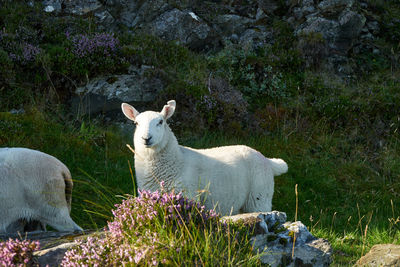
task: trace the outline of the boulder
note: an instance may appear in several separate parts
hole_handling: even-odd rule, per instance
[[[272,212],[241,214],[233,216],[227,216],[222,218],[222,220],[236,222],[241,221],[252,230],[254,235],[251,239],[256,250],[262,253],[261,258],[262,263],[267,264],[272,267],[279,266],[329,266],[331,262],[332,249],[328,241],[323,239],[314,237],[308,230],[306,226],[299,221],[295,222],[286,222],[286,215],[284,212],[272,211]]]
[[[159,91],[161,91],[164,87],[164,82],[158,75],[151,73],[152,68],[148,66],[142,66],[138,68],[132,66],[130,69],[129,74],[117,75],[112,75],[95,78],[89,81],[85,86],[77,88],[75,92],[76,95],[72,98],[72,110],[76,113],[81,115],[86,114],[106,113],[114,111],[120,111],[120,106],[122,102],[135,103],[137,107],[153,101],[154,101]]]
[[[176,8],[162,14],[149,24],[149,32],[166,40],[176,41],[180,44],[186,45],[191,48],[197,50],[204,50],[210,43],[215,42],[215,37],[210,27],[199,17],[192,11],[188,10],[183,11]]]
[[[366,266],[370,267],[381,266],[387,266],[387,267],[391,266],[395,267],[396,266],[400,266],[400,245],[388,244],[379,244],[373,246],[369,252],[358,260],[356,264],[358,266]]]
[[[102,7],[102,4],[97,0],[72,0],[68,1],[63,1],[63,5],[65,5],[64,12],[68,14],[77,15],[85,15],[89,13],[91,13],[97,10]]]

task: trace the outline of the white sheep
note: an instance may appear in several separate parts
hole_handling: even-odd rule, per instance
[[[176,138],[166,122],[174,113],[176,104],[174,100],[170,100],[163,108],[161,112],[148,111],[140,113],[133,107],[125,103],[121,104],[122,110],[126,117],[135,122],[136,128],[134,136],[135,158],[135,169],[138,188],[152,191],[159,190],[159,181],[164,181],[166,188],[181,191],[189,198],[198,198],[199,192],[203,192],[201,198],[205,203],[206,208],[214,208],[223,215],[235,214],[243,212],[271,211],[271,204],[274,191],[274,177],[287,172],[288,166],[282,159],[268,159],[259,152],[249,147],[241,145],[219,147],[208,149],[195,149],[178,145]]]
[[[39,151],[23,148],[0,148],[0,232],[9,232],[39,230],[45,230],[46,223],[59,231],[82,230],[70,217],[72,193],[73,184],[70,172],[66,166],[60,161],[54,157]]]

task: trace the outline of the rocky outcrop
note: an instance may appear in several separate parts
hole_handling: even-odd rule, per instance
[[[192,11],[188,10],[182,11],[176,8],[163,13],[159,16],[147,26],[149,33],[160,37],[166,40],[174,40],[181,44],[186,45],[191,48],[197,50],[208,50],[215,40],[217,38],[210,27],[197,15]]]
[[[308,230],[306,226],[299,221],[295,222],[286,222],[286,215],[284,212],[272,211],[274,212],[242,214],[231,216],[223,217],[224,220],[229,220],[233,222],[241,221],[250,228],[254,235],[251,239],[256,250],[261,253],[261,261],[270,266],[329,266],[331,262],[332,249],[328,241],[323,239],[314,237]]]
[[[120,106],[122,102],[132,103],[139,107],[154,100],[158,92],[164,88],[164,82],[160,76],[152,72],[152,68],[149,66],[142,66],[138,68],[131,66],[128,74],[107,76],[95,78],[89,81],[85,86],[77,88],[75,92],[76,96],[72,97],[72,109],[78,114],[88,114],[107,113],[115,111],[120,112]]]
[[[122,27],[129,30],[134,34],[152,34],[166,40],[174,41],[198,51],[208,51],[232,43],[249,46],[258,47],[273,44],[273,18],[279,16],[281,20],[289,22],[300,41],[299,48],[309,66],[322,66],[326,69],[345,75],[351,74],[352,70],[349,66],[348,56],[353,48],[355,53],[361,52],[367,49],[375,49],[373,53],[380,53],[377,49],[368,44],[380,31],[379,23],[371,15],[366,15],[364,11],[368,7],[367,3],[350,0],[328,0],[318,1],[310,0],[294,1],[254,0],[239,4],[234,1],[229,3],[203,2],[188,3],[184,1],[170,1],[164,0],[146,1],[108,0],[104,1],[94,0],[43,0],[44,9],[48,12],[54,12],[60,15],[70,15],[85,16],[92,13],[96,19],[97,24],[107,31],[117,31]]]
[[[366,266],[370,267],[387,266],[387,267],[391,266],[395,267],[396,266],[400,266],[400,245],[388,244],[381,244],[377,245],[374,245],[369,252],[357,261],[356,266]]]

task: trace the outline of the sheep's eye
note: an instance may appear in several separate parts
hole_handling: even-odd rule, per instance
[[[163,124],[163,120],[160,120],[157,125],[162,125]]]

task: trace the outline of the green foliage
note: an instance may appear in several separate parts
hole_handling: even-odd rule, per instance
[[[270,101],[281,102],[289,96],[289,93],[283,80],[280,72],[274,70],[270,64],[265,51],[244,50],[234,46],[226,48],[210,59],[210,68],[216,72],[216,74],[225,78],[234,86],[242,92],[245,96],[250,105],[254,108],[261,107]]]

